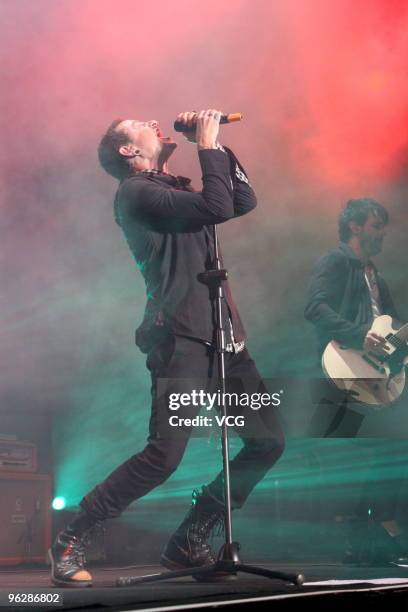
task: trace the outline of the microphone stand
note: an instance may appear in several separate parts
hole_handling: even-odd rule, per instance
[[[217,226],[213,224],[214,258],[215,268],[199,274],[199,281],[208,285],[216,305],[216,325],[215,329],[216,347],[218,358],[219,389],[221,393],[221,403],[219,407],[224,417],[221,429],[223,470],[224,478],[225,520],[225,541],[218,554],[215,564],[141,576],[121,577],[117,579],[116,584],[121,587],[150,582],[154,582],[188,576],[195,577],[201,582],[221,581],[234,578],[240,572],[261,576],[272,579],[279,579],[300,586],[304,581],[304,576],[299,573],[287,573],[241,563],[239,556],[240,543],[233,540],[229,455],[229,445],[228,428],[226,420],[227,414],[225,402],[226,383],[225,368],[225,330],[223,326],[222,311],[223,291],[222,282],[228,279],[228,271],[221,266],[218,243]]]

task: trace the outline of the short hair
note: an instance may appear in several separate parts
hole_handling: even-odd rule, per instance
[[[351,236],[351,232],[349,224],[352,220],[359,225],[364,225],[366,222],[370,213],[374,214],[378,218],[385,224],[387,224],[389,220],[389,216],[388,212],[380,203],[373,199],[367,198],[362,198],[358,199],[352,199],[347,202],[340,214],[338,221],[339,237],[342,242],[348,242]]]
[[[125,130],[116,130],[117,126],[124,120],[119,118],[112,122],[103,136],[98,147],[98,155],[99,161],[103,169],[110,175],[119,180],[123,179],[129,172],[128,159],[119,152],[120,147],[129,143],[129,137]]]

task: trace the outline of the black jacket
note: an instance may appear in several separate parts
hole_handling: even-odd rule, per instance
[[[130,248],[145,279],[147,296],[147,303],[143,321],[136,333],[136,344],[146,353],[166,333],[182,335],[210,342],[213,342],[214,310],[208,287],[198,280],[198,274],[213,267],[213,242],[211,226],[247,213],[256,206],[256,198],[241,166],[231,151],[211,150],[200,150],[199,156],[202,172],[203,190],[195,193],[189,185],[189,180],[165,174],[140,172],[120,183],[115,199],[115,218],[123,230]],[[231,317],[236,342],[245,339],[245,332],[237,310],[232,298],[228,282],[223,282],[224,293],[223,316],[225,325]]]
[[[347,244],[341,242],[338,247],[330,251],[318,260],[313,270],[308,290],[307,303],[304,314],[307,320],[314,324],[317,333],[319,356],[323,353],[325,346],[332,340],[336,340],[346,347],[361,349],[365,337],[373,322],[373,317],[369,291],[364,276],[364,265]],[[395,318],[398,317],[387,286],[384,280],[374,267],[377,278],[383,314],[388,314]]]

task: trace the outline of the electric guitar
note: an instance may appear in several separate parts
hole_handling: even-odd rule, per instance
[[[384,347],[385,354],[371,350],[356,350],[345,347],[335,341],[331,341],[327,346],[322,357],[322,367],[325,374],[340,390],[348,392],[354,401],[376,408],[388,405],[396,401],[400,397],[405,385],[405,368],[408,364],[408,323],[398,329],[393,329],[393,319],[388,315],[381,315],[374,320],[371,330],[382,336],[388,341]]]

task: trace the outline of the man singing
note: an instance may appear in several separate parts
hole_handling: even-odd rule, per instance
[[[147,303],[143,321],[136,333],[136,344],[147,356],[147,364],[152,380],[152,405],[148,440],[144,449],[131,457],[82,499],[79,512],[57,537],[50,551],[53,583],[62,586],[90,586],[93,578],[84,566],[84,552],[92,527],[103,520],[119,516],[130,503],[143,496],[168,479],[180,463],[191,433],[191,427],[172,428],[169,423],[169,395],[189,385],[186,380],[200,380],[213,390],[218,375],[214,336],[215,316],[211,290],[199,280],[201,272],[214,268],[214,247],[211,226],[248,213],[256,206],[256,198],[243,169],[232,152],[217,143],[221,113],[215,109],[197,113],[181,113],[177,119],[186,125],[186,137],[196,143],[202,172],[202,191],[194,192],[188,179],[168,173],[168,160],[177,145],[171,138],[164,138],[156,121],[116,120],[110,125],[99,146],[99,162],[109,174],[120,181],[114,204],[115,218],[122,230],[146,283]],[[254,487],[283,453],[284,439],[275,408],[269,406],[256,410],[238,408],[245,416],[245,427],[238,432],[244,445],[230,463],[232,508],[240,508]],[[208,540],[214,525],[224,519],[223,476],[221,472],[212,482],[193,494],[193,504],[177,530],[171,537],[161,558],[162,565],[172,569],[188,568],[211,564],[215,561]],[[245,333],[228,284],[224,281],[223,322],[226,333],[226,365],[227,391],[250,378],[252,390],[267,391],[245,346]],[[192,418],[198,414],[200,407],[189,406],[179,413]]]

